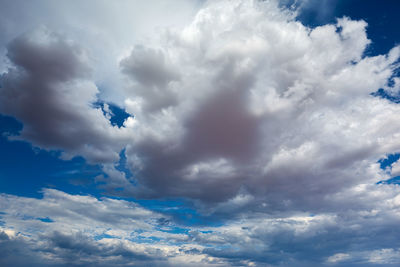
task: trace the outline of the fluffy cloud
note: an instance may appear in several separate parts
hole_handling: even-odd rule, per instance
[[[220,1],[206,2],[190,23],[182,28],[169,28],[126,51],[126,46],[111,53],[119,63],[119,68],[111,64],[108,71],[100,73],[122,75],[117,94],[123,98],[126,111],[131,115],[120,127],[110,124],[111,114],[106,104],[102,109],[93,105],[98,99],[98,71],[95,62],[103,55],[90,47],[44,29],[21,35],[8,45],[8,69],[1,78],[0,111],[23,121],[24,127],[19,137],[45,149],[62,149],[65,160],[79,154],[92,162],[102,163],[103,173],[95,179],[110,195],[143,198],[176,197],[193,200],[198,213],[214,222],[219,226],[185,226],[178,223],[170,213],[151,211],[127,201],[105,198],[100,200],[90,196],[71,195],[55,190],[46,189],[42,200],[5,195],[1,196],[2,219],[1,246],[31,257],[37,264],[88,265],[101,262],[105,265],[161,266],[175,265],[212,266],[319,266],[323,265],[354,266],[397,265],[399,260],[398,234],[394,231],[399,223],[399,186],[376,183],[399,174],[399,163],[394,163],[383,170],[377,160],[400,150],[398,118],[400,106],[392,101],[370,94],[380,89],[396,93],[400,87],[399,78],[392,78],[399,66],[400,47],[394,47],[387,55],[365,56],[365,51],[371,43],[366,34],[367,22],[341,18],[334,24],[309,29],[296,20],[296,12],[279,6],[278,1]],[[118,155],[125,148],[126,166],[117,169]],[[18,265],[21,257],[3,257],[3,263]]]
[[[127,134],[124,128],[113,127],[100,108],[94,108],[94,102],[98,101],[96,96],[99,92],[95,84],[90,79],[90,69],[87,56],[80,47],[61,36],[50,32],[43,27],[36,31],[20,36],[8,45],[8,57],[12,64],[8,71],[2,75],[1,82],[0,96],[1,112],[15,117],[23,123],[24,127],[18,139],[28,140],[37,146],[47,149],[60,149],[64,150],[63,158],[68,159],[77,155],[82,155],[91,162],[113,162],[117,160],[119,152],[127,141]]]
[[[396,119],[399,105],[369,95],[380,88],[389,89],[387,83],[398,63],[399,47],[393,48],[388,55],[366,57],[363,53],[371,41],[367,39],[364,21],[353,21],[348,18],[338,19],[337,23],[310,29],[295,20],[293,12],[280,9],[275,1],[218,1],[204,5],[190,24],[181,31],[168,31],[158,43],[148,44],[149,48],[135,48],[129,56],[120,62],[122,70],[132,81],[127,90],[126,109],[136,117],[131,123],[135,133],[133,142],[128,144],[127,155],[131,170],[139,182],[138,193],[153,196],[182,196],[214,202],[227,201],[244,192],[254,197],[254,201],[264,202],[274,209],[317,209],[329,205],[326,201],[329,195],[359,184],[377,182],[384,175],[376,163],[378,159],[399,149],[397,139],[399,128]]]
[[[91,162],[109,163],[104,167],[105,173],[112,173],[109,188],[125,187],[123,194],[143,197],[182,196],[207,202],[228,202],[243,193],[252,196],[253,203],[264,203],[277,209],[318,209],[316,202],[325,207],[327,196],[361,183],[373,183],[384,177],[376,162],[382,156],[399,150],[397,139],[398,131],[395,116],[399,108],[397,104],[369,95],[380,88],[394,91],[398,84],[388,87],[388,81],[397,66],[400,48],[395,48],[387,55],[367,57],[362,54],[370,43],[366,35],[364,21],[353,21],[348,18],[339,19],[335,25],[326,25],[313,29],[305,27],[295,19],[295,13],[280,7],[276,1],[218,1],[205,4],[190,24],[182,29],[167,29],[159,38],[144,45],[134,47],[130,54],[120,61],[120,68],[125,77],[126,110],[134,116],[127,119],[121,129],[110,124],[107,112],[93,106],[99,91],[89,72],[95,67],[83,48],[62,36],[42,29],[19,37],[8,45],[9,70],[3,74],[0,98],[3,113],[14,116],[25,124],[20,137],[46,149],[63,149],[65,159],[81,154]],[[128,167],[133,174],[135,187],[111,165],[118,160],[118,153],[125,147]]]
[[[56,32],[60,32],[77,41],[86,48],[88,48],[95,59],[93,74],[97,83],[101,85],[101,97],[120,104],[123,103],[123,94],[119,93],[123,86],[118,66],[119,59],[126,53],[135,42],[151,39],[151,35],[157,35],[158,28],[167,26],[179,27],[189,21],[203,0],[188,1],[184,0],[172,0],[167,2],[160,0],[147,1],[129,0],[121,0],[118,5],[105,0],[95,1],[85,1],[78,4],[70,2],[55,3],[50,0],[40,0],[35,3],[28,3],[22,0],[3,0],[0,12],[0,72],[7,71],[7,61],[3,59],[7,52],[6,45],[13,39],[19,35],[42,25],[46,25]],[[164,12],[169,9],[176,12]]]

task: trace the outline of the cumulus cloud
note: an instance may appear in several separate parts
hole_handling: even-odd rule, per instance
[[[125,129],[112,126],[109,121],[103,114],[102,110],[93,106],[99,92],[94,82],[90,80],[90,67],[86,53],[79,46],[57,34],[50,32],[45,28],[41,28],[33,32],[22,35],[11,42],[8,46],[8,57],[13,65],[1,76],[0,100],[1,112],[15,117],[25,125],[18,139],[23,139],[31,142],[35,145],[47,149],[60,149],[64,150],[63,157],[67,159],[79,155],[83,156],[91,162],[113,162],[117,160],[119,152],[127,141]]]
[[[388,88],[387,83],[398,65],[399,48],[395,47],[388,55],[365,57],[364,52],[371,41],[366,36],[366,23],[345,18],[338,19],[337,23],[310,29],[296,21],[294,12],[280,8],[275,1],[219,1],[207,3],[197,14],[192,23],[180,31],[168,31],[158,43],[148,44],[149,48],[140,48],[140,59],[137,48],[126,58],[121,61],[121,69],[132,82],[128,89],[128,98],[125,102],[127,110],[136,117],[130,122],[135,134],[126,151],[131,170],[139,182],[138,194],[154,196],[184,196],[210,202],[228,201],[244,191],[253,196],[255,202],[263,202],[274,209],[316,209],[329,205],[327,196],[361,183],[375,183],[384,175],[376,163],[378,159],[399,149],[397,138],[399,127],[395,120],[399,107],[395,103],[369,95],[381,88]],[[148,66],[153,66],[151,74],[152,84],[148,82]],[[172,73],[177,73],[179,78],[173,78]],[[160,97],[166,101],[160,105]]]
[[[107,188],[125,187],[124,194],[145,197],[182,196],[207,202],[219,202],[230,201],[243,192],[253,196],[253,201],[272,206],[276,209],[318,208],[315,203],[324,203],[326,196],[361,183],[374,183],[384,176],[375,162],[386,154],[398,151],[396,115],[399,108],[397,104],[369,95],[381,88],[393,91],[397,85],[388,86],[388,82],[397,67],[400,48],[394,47],[388,55],[366,57],[363,53],[370,42],[365,33],[366,22],[344,18],[338,19],[336,24],[307,28],[295,19],[295,13],[279,6],[276,1],[218,1],[206,3],[190,24],[182,29],[168,29],[157,39],[135,47],[120,63],[120,70],[125,76],[126,110],[133,116],[126,119],[122,127],[112,126],[109,120],[110,114],[92,105],[97,99],[98,89],[90,73],[95,67],[83,48],[59,34],[42,29],[20,36],[8,45],[8,57],[11,67],[2,75],[1,111],[22,121],[24,125],[20,138],[47,149],[62,149],[65,160],[79,154],[92,162],[108,163],[103,169],[116,179],[107,179],[115,184]],[[128,167],[133,174],[135,186],[111,165],[118,161],[118,153],[125,147]]]
[[[21,0],[4,0],[0,12],[0,73],[7,70],[7,60],[3,60],[7,52],[6,45],[13,39],[23,33],[44,25],[48,26],[54,31],[65,34],[85,47],[89,49],[94,58],[96,68],[92,71],[97,83],[101,85],[100,96],[121,105],[125,96],[121,93],[123,85],[118,67],[119,59],[126,54],[135,42],[144,41],[154,35],[158,35],[159,27],[180,27],[189,21],[203,0],[186,1],[182,0],[172,0],[167,2],[160,0],[147,1],[129,0],[122,0],[117,5],[108,1],[86,1],[78,3],[68,2],[56,3],[50,0],[42,0],[32,3]],[[164,12],[169,9],[176,12]]]
[[[112,112],[108,106],[96,107],[99,92],[95,59],[103,55],[76,41],[43,28],[20,35],[7,45],[8,69],[1,75],[0,112],[15,117],[25,125],[20,136],[14,138],[26,140],[41,148],[62,150],[64,160],[80,154],[91,162],[101,163],[104,174],[96,177],[96,182],[111,195],[140,198],[162,198],[175,197],[193,200],[197,212],[218,226],[182,226],[170,215],[152,211],[133,203],[117,199],[73,195],[45,188],[43,200],[6,195],[1,196],[2,217],[0,247],[14,248],[20,255],[31,255],[37,264],[88,265],[101,262],[107,265],[159,266],[266,266],[319,266],[323,264],[340,266],[393,265],[399,262],[398,234],[394,231],[399,223],[399,201],[398,186],[378,182],[399,174],[399,163],[393,163],[384,171],[377,160],[400,150],[398,117],[400,106],[393,101],[370,94],[380,89],[395,94],[399,88],[399,79],[393,77],[399,67],[400,47],[394,47],[387,55],[367,56],[363,53],[371,43],[366,34],[367,22],[344,17],[331,24],[309,29],[296,20],[296,8],[286,9],[276,1],[208,1],[185,27],[169,28],[127,50],[121,47],[111,53],[118,64],[111,65],[109,74],[118,73],[118,95],[124,98],[125,109],[130,115],[120,127],[111,123]],[[119,152],[125,148],[126,166],[118,166]],[[3,263],[16,262],[22,257],[3,257]]]

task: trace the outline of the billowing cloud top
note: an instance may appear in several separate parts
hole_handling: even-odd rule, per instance
[[[34,200],[46,208],[28,216],[58,218],[50,230],[42,228],[43,222],[27,222],[10,211],[24,209],[18,204],[28,200],[3,194],[1,202],[5,212],[4,244],[23,245],[29,253],[40,252],[39,265],[46,257],[58,264],[91,264],[99,259],[89,257],[84,261],[68,258],[68,252],[82,246],[80,251],[86,255],[101,255],[107,264],[117,264],[116,256],[123,258],[118,264],[130,264],[127,259],[136,258],[145,266],[149,260],[161,265],[190,263],[194,266],[218,265],[263,266],[267,264],[287,266],[394,264],[399,263],[398,233],[385,237],[398,222],[398,186],[377,182],[398,175],[398,162],[383,169],[377,160],[400,151],[399,105],[390,99],[377,97],[377,90],[391,94],[399,91],[400,81],[395,75],[399,67],[400,47],[395,47],[386,55],[368,56],[364,53],[371,43],[366,34],[367,23],[344,17],[334,23],[313,28],[305,26],[295,18],[297,10],[284,8],[276,1],[221,1],[205,2],[189,22],[184,18],[178,26],[166,27],[144,40],[124,38],[121,45],[100,34],[93,48],[95,26],[64,32],[46,25],[30,30],[7,42],[0,92],[0,112],[20,120],[24,126],[20,135],[8,138],[28,141],[41,149],[62,151],[61,157],[66,160],[80,155],[90,163],[101,165],[104,175],[95,177],[107,194],[119,197],[163,199],[173,197],[193,201],[196,212],[215,221],[223,221],[222,226],[201,226],[169,236],[171,229],[179,228],[173,217],[166,219],[163,214],[117,200],[68,195],[59,191],[46,189],[43,200]],[[120,126],[111,123],[112,112],[106,102],[119,101],[129,115]],[[40,249],[28,243],[43,235],[45,241]],[[48,203],[61,205],[70,212],[57,213]],[[100,211],[76,217],[77,209]],[[167,220],[169,229],[162,231],[156,223]],[[146,234],[153,238],[148,246],[140,245]],[[126,159],[124,168],[119,168],[121,151]],[[18,236],[17,231],[34,234],[29,237]],[[90,229],[91,222],[98,222],[100,229]],[[87,31],[90,38],[76,39]],[[114,5],[101,2],[99,9]],[[114,236],[112,242],[101,233]],[[136,228],[147,229],[145,235]]]

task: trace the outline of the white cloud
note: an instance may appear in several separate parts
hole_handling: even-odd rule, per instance
[[[385,86],[397,65],[399,47],[394,48],[388,56],[364,57],[363,53],[370,42],[365,33],[366,22],[340,18],[335,25],[327,25],[311,29],[296,21],[293,13],[281,10],[275,1],[219,1],[207,3],[197,14],[193,21],[181,31],[170,31],[157,42],[150,43],[142,51],[158,51],[160,68],[152,68],[152,77],[166,77],[166,69],[180,74],[178,79],[163,80],[162,85],[147,86],[143,92],[143,78],[126,70],[126,66],[137,66],[136,49],[122,61],[122,68],[132,81],[129,97],[126,101],[127,110],[135,115],[135,130],[133,141],[127,147],[128,162],[144,191],[154,196],[184,196],[207,201],[223,201],[234,198],[243,188],[256,197],[254,201],[262,201],[279,209],[282,203],[295,203],[295,208],[312,209],[326,204],[324,200],[329,195],[359,184],[377,182],[383,175],[375,162],[387,153],[398,152],[396,115],[399,109],[398,105],[369,94]],[[147,58],[142,56],[140,66],[154,65],[154,57],[147,63],[141,62]],[[225,167],[216,167],[219,162],[225,162]]]
[[[350,255],[345,253],[337,253],[337,254],[330,256],[327,260],[328,263],[335,263],[348,260],[349,258],[350,260]]]
[[[369,262],[373,263],[382,264],[395,264],[399,262],[400,260],[400,253],[398,249],[396,250],[395,250],[391,248],[387,249],[383,249],[372,251],[370,252],[369,261]]]
[[[155,266],[178,266],[186,263],[195,266],[232,266],[250,263],[254,266],[285,266],[289,265],[304,266],[319,266],[323,263],[336,264],[342,263],[385,264],[398,264],[398,235],[395,230],[400,221],[398,199],[399,193],[396,187],[391,185],[358,189],[358,195],[348,195],[341,198],[348,206],[350,202],[342,199],[346,197],[353,199],[352,209],[333,213],[308,214],[303,212],[292,213],[242,212],[239,219],[224,220],[224,224],[215,226],[185,226],[173,221],[171,216],[149,210],[132,202],[104,197],[99,199],[92,196],[72,195],[53,189],[44,189],[42,199],[22,197],[2,194],[0,198],[1,221],[0,248],[14,248],[15,254],[30,255],[38,264],[85,265],[102,262],[104,266],[119,264],[128,267],[133,259],[139,267],[148,264]],[[247,195],[234,198],[230,204],[239,206],[251,200]],[[2,258],[1,263],[8,264],[15,259],[11,255]]]
[[[3,112],[18,117],[25,125],[21,137],[47,149],[63,149],[65,160],[79,154],[94,162],[116,163],[121,148],[126,147],[129,166],[141,188],[126,190],[135,194],[175,196],[183,196],[210,201],[222,201],[233,198],[243,187],[256,198],[285,190],[284,200],[298,202],[296,197],[314,195],[318,190],[320,197],[360,183],[375,181],[382,174],[373,171],[375,162],[385,154],[398,151],[396,115],[400,107],[388,101],[372,97],[370,93],[386,85],[388,79],[392,74],[399,56],[399,48],[394,48],[389,55],[362,57],[363,53],[369,42],[365,33],[366,22],[342,18],[334,25],[327,25],[311,29],[296,21],[292,12],[283,10],[273,1],[219,1],[206,3],[188,26],[166,30],[157,38],[151,38],[148,43],[136,47],[120,63],[121,72],[126,76],[126,82],[118,93],[124,95],[126,108],[136,118],[128,118],[122,128],[112,127],[108,120],[110,115],[90,106],[99,92],[88,69],[98,69],[96,50],[78,46],[60,35],[38,30],[21,36],[8,46],[8,55],[13,67],[4,74],[2,92]],[[43,66],[29,66],[50,57],[52,61]],[[28,104],[42,106],[32,112],[27,111]],[[34,94],[33,90],[40,90],[41,98]],[[85,56],[84,49],[91,51],[90,57]],[[295,182],[309,187],[291,186]],[[218,162],[225,162],[224,167],[218,166]]]
[[[174,228],[179,225],[164,225],[161,220],[167,220],[164,215],[146,209],[132,202],[108,198],[98,199],[92,196],[72,195],[53,189],[44,189],[42,199],[21,197],[4,194],[0,195],[0,205],[2,225],[0,229],[0,247],[5,251],[1,253],[0,264],[22,266],[27,265],[29,260],[33,264],[57,266],[67,266],[73,264],[79,266],[98,264],[105,266],[116,265],[131,266],[133,260],[136,266],[167,266],[184,264],[188,266],[214,266],[212,263],[208,264],[202,261],[209,259],[207,255],[201,252],[205,246],[191,241],[191,237],[186,233],[174,233]],[[17,259],[17,257],[29,255],[33,256],[30,260]],[[13,249],[13,253],[7,255],[8,248]]]
[[[181,233],[174,233],[173,228],[182,227],[167,216],[121,200],[67,194],[56,190],[45,189],[43,200],[2,195],[0,205],[4,209],[2,243],[20,248],[23,255],[39,252],[38,265],[46,258],[61,264],[87,264],[98,261],[97,255],[107,264],[128,265],[131,258],[146,266],[148,259],[155,266],[181,265],[190,262],[195,266],[217,265],[221,266],[242,265],[320,266],[321,262],[333,264],[385,264],[383,258],[390,258],[389,265],[398,263],[398,235],[395,231],[400,219],[398,185],[375,184],[390,177],[376,162],[387,154],[400,151],[398,117],[400,105],[369,95],[380,88],[396,92],[398,84],[391,87],[386,83],[399,66],[400,47],[393,48],[388,55],[370,57],[363,55],[370,42],[366,34],[366,22],[342,18],[333,24],[310,29],[295,20],[295,12],[280,8],[277,1],[220,1],[206,2],[189,24],[186,14],[177,27],[168,28],[136,45],[140,38],[125,37],[118,46],[120,36],[134,33],[120,27],[127,24],[127,10],[115,10],[122,18],[104,28],[105,33],[112,32],[109,42],[103,48],[90,27],[98,22],[97,16],[89,17],[87,27],[80,32],[90,32],[88,39],[79,40],[75,31],[58,34],[45,30],[38,30],[20,36],[8,45],[8,70],[2,75],[0,93],[1,112],[14,116],[25,124],[20,138],[43,148],[64,150],[64,160],[80,154],[92,162],[102,162],[104,175],[96,178],[113,195],[153,198],[176,197],[193,199],[200,214],[224,224],[211,227],[194,226]],[[116,93],[131,115],[120,129],[108,122],[111,115],[106,105],[104,112],[92,106],[99,92],[99,73],[115,77]],[[132,179],[115,167],[119,152],[126,147],[127,166],[132,174]],[[78,249],[88,257],[84,259],[70,258],[72,249]],[[111,65],[96,64],[105,53]],[[100,15],[111,5],[101,1]],[[393,163],[391,175],[398,173],[398,163]],[[161,223],[166,216],[172,221],[166,226]],[[47,217],[55,222],[47,223],[37,219]],[[72,42],[63,35],[72,36]]]
[[[118,67],[119,58],[137,42],[147,42],[154,35],[159,35],[161,28],[168,27],[179,28],[188,22],[204,0],[187,1],[183,0],[174,0],[166,2],[161,0],[148,1],[128,0],[122,0],[117,4],[107,1],[86,1],[77,3],[67,2],[56,3],[50,0],[40,0],[34,3],[18,0],[4,0],[0,12],[0,55],[2,59],[0,63],[0,73],[7,70],[7,60],[2,61],[6,53],[6,44],[19,35],[41,26],[45,25],[57,32],[65,34],[77,41],[86,48],[90,49],[90,55],[95,61],[96,67],[93,72],[96,82],[101,88],[100,93],[102,98],[106,98],[113,102],[123,104],[123,82]],[[168,9],[176,12],[164,12]]]
[[[400,162],[398,161],[394,162],[391,166],[391,176],[395,177],[400,175]]]

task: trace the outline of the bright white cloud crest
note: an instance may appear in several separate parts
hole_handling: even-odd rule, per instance
[[[187,26],[181,28],[165,29],[162,34],[134,47],[119,63],[123,88],[116,89],[125,99],[125,108],[131,115],[121,128],[111,125],[101,110],[93,107],[98,89],[88,69],[97,67],[89,60],[79,60],[77,46],[59,36],[55,40],[38,40],[36,35],[24,35],[9,44],[8,57],[13,67],[3,74],[0,96],[1,112],[17,117],[26,125],[21,137],[41,147],[63,149],[67,156],[81,155],[93,162],[104,163],[103,170],[110,178],[96,178],[110,184],[105,186],[113,195],[157,198],[168,197],[185,197],[195,200],[200,213],[230,219],[226,226],[212,230],[219,234],[211,236],[202,231],[184,237],[193,247],[203,262],[213,263],[212,257],[228,265],[232,263],[236,251],[243,256],[242,265],[262,264],[262,255],[269,255],[272,264],[280,264],[282,260],[276,258],[280,249],[291,256],[287,263],[311,265],[304,260],[321,244],[321,257],[312,260],[329,264],[378,262],[388,252],[394,260],[399,255],[393,239],[380,237],[377,246],[349,245],[363,237],[362,228],[369,227],[374,234],[382,235],[398,221],[398,188],[392,185],[375,185],[378,181],[390,178],[390,174],[381,169],[377,161],[386,154],[400,151],[399,105],[370,94],[382,88],[392,91],[399,87],[398,80],[389,88],[388,83],[399,64],[400,48],[395,46],[387,55],[366,56],[365,52],[371,42],[366,35],[367,22],[341,18],[335,24],[309,28],[297,21],[293,12],[279,7],[277,1],[208,1]],[[134,184],[112,166],[118,161],[118,153],[126,147],[127,167],[133,174]],[[324,245],[317,237],[331,238],[333,230],[344,240]],[[44,66],[31,67],[31,62],[43,61],[49,56],[55,60]],[[42,112],[28,113],[28,102],[40,105]],[[232,244],[226,252],[218,250],[218,244]],[[380,224],[379,217],[389,219],[388,225]],[[300,243],[291,245],[290,239],[298,239]],[[397,162],[391,170],[398,174]],[[59,128],[51,129],[55,119]],[[239,217],[248,219],[240,222],[233,220]],[[91,57],[102,57],[92,51]],[[80,48],[90,52],[90,46]],[[63,135],[68,128],[72,134]],[[375,255],[368,260],[369,251]],[[38,97],[35,90],[46,97]],[[385,245],[391,249],[381,251]],[[298,253],[303,245],[308,247]],[[112,190],[122,187],[122,191]]]

